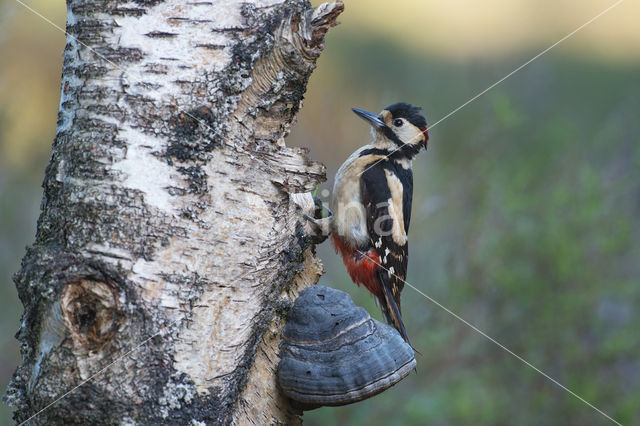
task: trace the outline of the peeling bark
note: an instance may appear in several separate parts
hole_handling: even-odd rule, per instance
[[[16,408],[15,419],[22,422],[124,354],[134,351],[31,420],[36,424],[123,423],[264,424],[297,422],[301,418],[274,386],[282,322],[298,289],[316,282],[322,270],[307,237],[300,210],[313,211],[310,192],[324,177],[324,166],[307,159],[304,150],[285,147],[284,139],[300,106],[308,78],[323,47],[324,36],[342,10],[342,3],[325,4],[313,10],[306,0],[255,0],[182,3],[175,1],[96,2],[69,0],[58,128],[44,182],[44,194],[35,242],[30,246],[14,279],[25,310],[18,335],[23,357],[4,398]]]

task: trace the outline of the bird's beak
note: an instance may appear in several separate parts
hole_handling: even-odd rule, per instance
[[[352,108],[352,111],[363,119],[367,121],[377,129],[381,129],[385,127],[385,124],[381,116],[361,109],[356,108]]]

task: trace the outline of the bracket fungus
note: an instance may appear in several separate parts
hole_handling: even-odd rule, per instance
[[[393,327],[371,318],[365,309],[356,306],[347,293],[327,287],[316,285],[303,289],[294,304],[284,329],[281,347],[281,360],[278,367],[278,383],[284,394],[295,402],[300,409],[308,410],[324,406],[344,405],[364,400],[385,390],[399,382],[415,368],[416,362],[413,350]]]

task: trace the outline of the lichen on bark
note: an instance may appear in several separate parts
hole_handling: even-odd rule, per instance
[[[15,419],[24,421],[85,379],[90,381],[32,419],[34,423],[74,424],[79,423],[282,423],[299,421],[298,415],[277,392],[274,377],[281,320],[298,288],[315,283],[322,269],[307,239],[300,210],[312,207],[309,193],[324,176],[324,166],[310,160],[302,149],[288,148],[283,141],[299,109],[309,76],[324,45],[324,36],[342,10],[342,2],[326,4],[314,9],[303,0],[277,1],[267,0],[182,3],[177,1],[97,2],[70,0],[57,132],[45,176],[43,200],[35,241],[29,248],[14,279],[25,310],[18,336],[23,357],[4,398],[16,408]]]

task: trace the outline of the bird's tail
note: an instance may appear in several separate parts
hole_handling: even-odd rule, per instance
[[[406,342],[413,347],[407,335],[405,327],[402,320],[400,306],[400,299],[397,300],[392,293],[391,286],[388,279],[383,272],[380,271],[379,274],[382,285],[384,296],[384,300],[380,300],[381,310],[386,319],[387,323],[393,325],[398,331]]]

